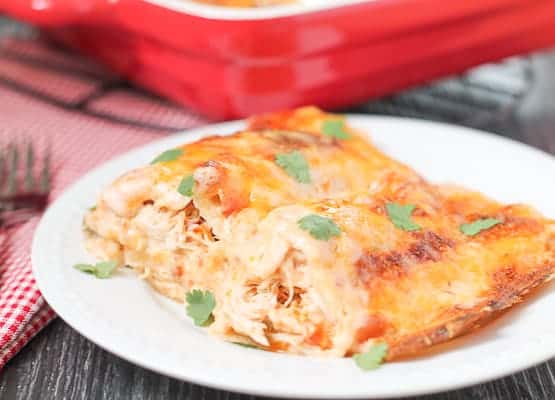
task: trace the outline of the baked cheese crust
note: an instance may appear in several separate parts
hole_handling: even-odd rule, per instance
[[[455,186],[430,184],[407,166],[388,157],[347,125],[343,128],[349,137],[338,138],[321,132],[328,121],[341,121],[341,117],[309,107],[252,118],[245,130],[226,137],[212,136],[181,147],[182,155],[175,160],[149,165],[123,175],[101,193],[96,208],[85,216],[88,249],[97,256],[131,266],[159,292],[181,302],[188,291],[195,288],[211,291],[217,300],[211,332],[228,340],[254,344],[271,350],[302,354],[342,356],[364,351],[377,342],[388,342],[388,360],[410,355],[475,329],[523,299],[531,290],[552,278],[555,265],[555,224],[525,204],[502,205],[478,193]],[[315,214],[335,222],[341,233],[322,241],[299,226],[299,219]],[[276,154],[301,153],[309,167],[310,183],[301,183],[276,162]],[[411,217],[419,230],[399,229],[388,214],[387,204],[415,205]],[[496,218],[500,223],[471,237],[461,232],[460,226],[483,218]],[[177,192],[182,178],[192,175],[195,184],[190,197]]]

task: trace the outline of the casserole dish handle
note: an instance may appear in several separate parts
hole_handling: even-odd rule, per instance
[[[56,26],[72,24],[78,22],[82,22],[86,17],[87,21],[99,22],[99,17],[109,16],[109,9],[119,2],[117,0],[0,0],[0,13],[4,12],[16,18],[41,26]]]

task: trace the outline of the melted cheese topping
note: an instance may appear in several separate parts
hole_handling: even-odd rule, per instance
[[[86,216],[85,223],[89,233],[88,248],[98,256],[131,265],[159,291],[181,302],[192,287],[210,290],[216,297],[215,321],[209,330],[227,339],[255,343],[269,349],[304,354],[340,356],[364,350],[376,340],[389,342],[389,358],[406,355],[467,332],[518,301],[530,290],[552,277],[554,265],[555,224],[524,205],[503,206],[476,193],[455,187],[431,185],[406,166],[385,156],[350,128],[348,140],[339,140],[320,133],[324,122],[340,118],[310,107],[297,110],[253,118],[247,130],[228,137],[210,137],[182,147],[183,155],[177,160],[150,165],[120,177],[100,195],[97,208]],[[298,227],[298,220],[311,213],[331,218],[341,229],[340,236],[320,241]],[[277,153],[300,151],[310,166],[311,184],[299,183],[274,162]],[[384,210],[388,202],[417,205],[411,217],[422,229],[410,232],[395,228]],[[470,238],[460,233],[459,225],[485,217],[499,218],[503,223]],[[192,174],[195,181],[192,198],[177,193],[180,179]]]

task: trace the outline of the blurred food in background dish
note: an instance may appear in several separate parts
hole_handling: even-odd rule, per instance
[[[204,3],[221,6],[238,7],[257,7],[275,5],[291,3],[296,2],[293,0],[193,0],[197,2]]]

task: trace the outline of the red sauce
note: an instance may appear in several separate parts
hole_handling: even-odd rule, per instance
[[[269,350],[275,352],[286,352],[289,348],[289,344],[283,342],[275,341],[270,344]]]
[[[324,350],[330,349],[332,347],[332,343],[326,330],[323,324],[319,324],[314,333],[307,339],[307,343],[317,346]]]
[[[363,343],[369,339],[382,336],[385,334],[387,327],[387,322],[384,317],[378,314],[368,316],[365,324],[357,331],[356,335],[356,339],[357,343]]]

